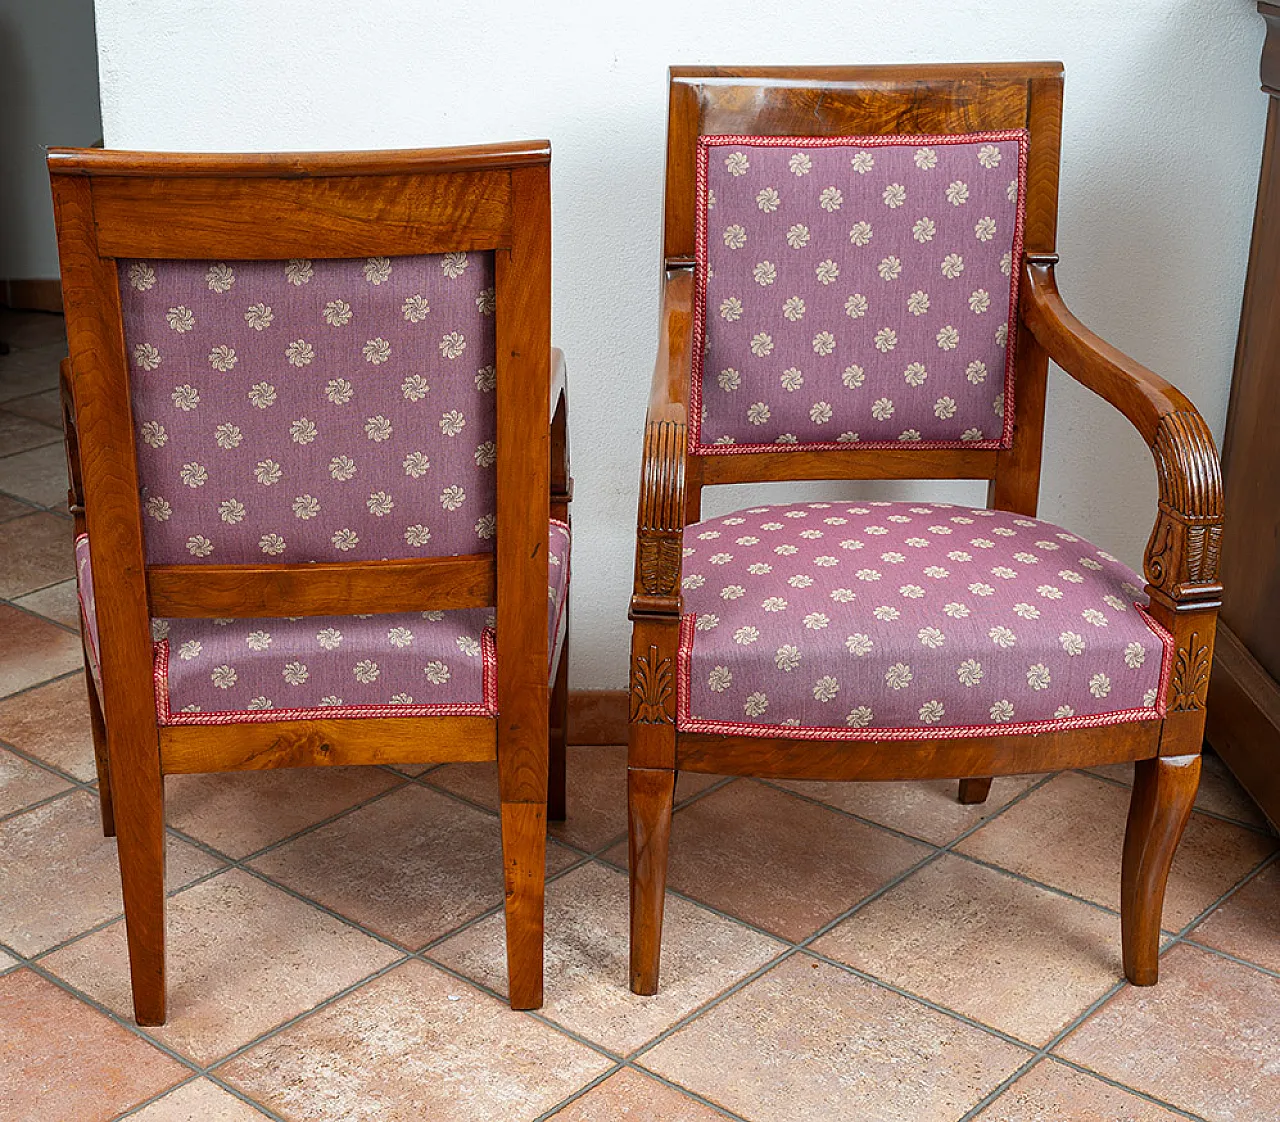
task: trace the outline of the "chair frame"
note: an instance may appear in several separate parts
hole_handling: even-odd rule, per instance
[[[91,535],[102,689],[90,684],[90,705],[106,834],[118,836],[135,1014],[140,1025],[162,1024],[166,1016],[164,905],[164,775],[168,774],[285,767],[498,760],[510,1003],[518,1010],[542,1005],[544,873],[549,771],[551,817],[563,817],[567,622],[557,638],[558,658],[550,688],[546,610],[548,515],[567,520],[569,492],[565,363],[550,343],[550,146],[546,140],[451,149],[269,155],[200,155],[53,149],[48,158],[56,213],[70,359],[63,367],[63,403],[76,530]],[[497,532],[494,554],[332,564],[147,565],[133,427],[116,258],[265,259],[393,256],[492,250],[496,290]],[[152,674],[151,618],[349,614],[497,606],[497,715],[272,721],[211,727],[158,725]]]
[[[631,886],[631,989],[638,994],[656,993],[674,788],[678,770],[790,779],[877,780],[959,778],[962,802],[983,802],[993,776],[1134,761],[1137,767],[1123,854],[1121,917],[1125,974],[1136,985],[1157,981],[1160,921],[1168,871],[1197,790],[1207,689],[1221,588],[1217,574],[1224,505],[1218,457],[1206,423],[1183,393],[1093,334],[1070,313],[1058,292],[1054,275],[1063,79],[1062,63],[1026,63],[796,68],[672,67],[670,81],[662,298],[658,353],[645,425],[633,593],[628,786]],[[936,741],[847,741],[699,734],[676,730],[675,707],[683,527],[699,520],[702,488],[709,485],[786,480],[883,479],[987,479],[989,507],[1035,516],[1039,489],[1048,360],[1121,411],[1153,451],[1159,485],[1158,511],[1144,561],[1151,616],[1175,637],[1165,718],[1078,730]],[[802,135],[934,134],[1023,128],[1030,134],[1021,294],[1017,328],[1015,424],[1011,447],[998,449],[805,451],[709,456],[689,452],[687,434],[694,318],[695,146],[699,134]]]

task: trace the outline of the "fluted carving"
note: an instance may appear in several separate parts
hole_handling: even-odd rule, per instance
[[[637,533],[636,593],[659,602],[649,606],[656,608],[667,606],[674,610],[676,605],[662,605],[661,601],[677,600],[679,593],[685,496],[684,479],[686,425],[679,420],[652,421],[646,428]]]

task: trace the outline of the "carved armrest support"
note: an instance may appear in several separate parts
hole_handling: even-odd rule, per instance
[[[551,348],[551,388],[550,395],[551,441],[550,482],[552,516],[566,520],[573,494],[573,480],[571,475],[568,436],[568,402],[567,369],[563,353],[557,348]]]
[[[1058,292],[1053,270],[1056,257],[1028,258],[1022,302],[1022,320],[1049,356],[1072,377],[1116,407],[1139,430],[1154,456],[1159,488],[1158,517],[1144,556],[1145,573],[1151,589],[1178,605],[1217,600],[1221,590],[1218,567],[1223,519],[1223,492],[1219,459],[1209,429],[1191,401],[1168,382],[1122,353],[1084,326],[1068,309]]]
[[[60,364],[59,375],[60,402],[64,433],[64,450],[67,458],[69,486],[68,493],[68,507],[75,521],[75,532],[78,536],[84,529],[84,502],[72,371],[70,359],[66,357]]]
[[[665,280],[659,346],[645,428],[637,528],[635,575],[631,611],[632,616],[679,616],[681,610],[680,591],[685,505],[685,465],[687,450],[686,414],[691,370],[692,312],[693,288],[690,270],[670,270]]]

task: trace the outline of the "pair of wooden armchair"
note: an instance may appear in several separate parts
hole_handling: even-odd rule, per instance
[[[1216,454],[1204,423],[1183,395],[1082,328],[1058,298],[1053,276],[1063,75],[1057,63],[1001,65],[672,71],[660,346],[644,439],[634,591],[628,788],[632,883],[631,988],[656,990],[666,865],[676,771],[824,779],[961,778],[961,799],[981,802],[993,775],[1135,760],[1138,768],[1123,862],[1124,966],[1135,984],[1155,982],[1161,906],[1169,864],[1194,798],[1216,607],[1221,498]],[[549,147],[537,144],[408,153],[230,157],[51,152],[71,355],[65,396],[104,826],[118,835],[137,1018],[164,1020],[164,774],[284,766],[498,759],[512,1007],[540,1005],[545,821],[564,815],[569,483],[563,362],[550,348]],[[1122,410],[1155,453],[1161,499],[1143,579],[1076,535],[1035,519],[1049,358]],[[702,487],[763,480],[986,478],[990,509],[855,501],[761,505],[702,521]]]

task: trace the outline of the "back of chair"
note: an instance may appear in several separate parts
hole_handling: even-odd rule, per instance
[[[703,484],[791,478],[985,478],[992,481],[992,505],[1034,514],[1038,485],[1046,359],[1017,329],[1019,285],[1024,257],[1052,254],[1055,236],[1062,77],[1059,63],[1017,64],[826,68],[675,68],[671,75],[665,231],[666,264],[695,267],[693,369],[688,411],[689,491],[692,506]]]
[[[152,723],[150,618],[359,614],[497,605],[498,701],[502,721],[536,725],[545,690],[550,349],[549,146],[535,143],[407,152],[227,156],[54,150],[50,156],[108,713]]]

